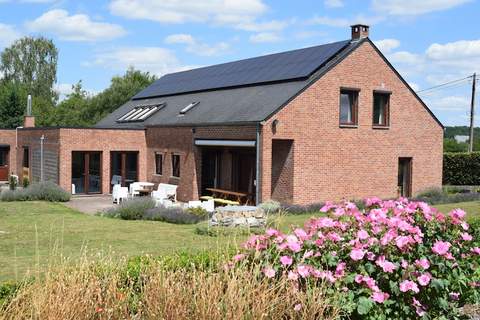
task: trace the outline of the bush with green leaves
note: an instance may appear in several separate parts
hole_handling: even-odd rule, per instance
[[[473,152],[471,153],[445,153],[443,159],[443,183],[451,185],[480,185],[480,152]]]
[[[208,211],[201,207],[192,207],[185,210],[189,213],[195,215],[199,217],[204,218],[208,217],[209,215]]]
[[[17,189],[18,181],[18,177],[15,175],[10,175],[9,178],[9,188],[11,191],[15,191]]]
[[[406,199],[383,201],[377,198],[366,199],[366,210],[360,210],[352,201],[341,204],[328,203],[321,209],[327,216],[312,219],[306,222],[304,228],[295,228],[291,234],[283,234],[280,230],[269,229],[262,235],[252,236],[244,245],[246,250],[234,257],[231,262],[230,267],[246,268],[261,263],[264,277],[274,281],[289,280],[292,285],[301,290],[306,290],[321,283],[327,282],[331,284],[330,293],[343,292],[342,303],[346,316],[355,319],[463,319],[462,306],[480,303],[480,245],[475,223],[469,225],[465,220],[466,213],[460,209],[455,209],[448,213],[442,213],[423,202],[411,202]]]
[[[195,224],[208,218],[208,216],[200,216],[192,213],[179,207],[171,207],[167,208],[160,206],[146,211],[143,217],[144,220],[149,220],[166,222],[176,224]]]
[[[125,220],[139,220],[143,219],[146,211],[155,207],[155,202],[152,198],[148,197],[139,197],[123,202],[120,205],[112,208],[102,215],[114,218],[119,218]]]
[[[70,200],[71,195],[56,184],[52,182],[40,182],[38,183],[34,183],[23,189],[11,190],[4,190],[0,195],[0,201],[39,201],[62,202],[66,202]]]
[[[430,188],[423,191],[418,194],[413,200],[426,202],[432,205],[438,204],[451,203],[455,203],[471,201],[476,201],[480,200],[480,193],[474,192],[452,192],[448,190],[455,190],[451,189],[444,190],[441,188]]]

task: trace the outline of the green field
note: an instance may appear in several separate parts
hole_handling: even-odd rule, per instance
[[[61,256],[73,259],[77,258],[84,253],[93,254],[99,253],[120,256],[132,256],[144,254],[160,255],[172,253],[178,250],[222,249],[229,245],[241,243],[246,237],[216,237],[202,236],[195,234],[195,225],[177,225],[159,222],[147,221],[127,221],[87,215],[77,212],[58,203],[34,202],[0,202],[0,281],[22,279],[26,273],[39,270]],[[468,212],[470,216],[480,216],[480,202],[471,202],[449,205],[440,205],[436,207],[445,212],[453,208],[462,208]],[[291,216],[283,216],[277,219],[276,223],[285,230],[292,225],[302,225],[312,214]]]

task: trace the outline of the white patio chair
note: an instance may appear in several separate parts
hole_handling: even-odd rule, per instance
[[[201,207],[208,212],[213,212],[215,211],[214,200],[212,199],[209,200],[201,202]]]
[[[141,187],[138,182],[134,182],[130,184],[129,189],[129,193],[132,198],[136,196],[139,196],[140,194],[139,189],[140,191]]]
[[[178,187],[179,186],[175,185],[160,183],[156,191],[155,189],[152,193],[152,198],[153,198],[158,202],[160,202],[167,199],[172,201],[175,202],[177,201],[177,193],[176,191]]]
[[[113,203],[121,204],[120,203],[120,202],[128,199],[128,188],[126,187],[121,187],[121,185],[120,184],[116,184],[113,186],[112,195]]]
[[[188,204],[188,208],[202,208],[202,202],[200,201],[189,201]]]

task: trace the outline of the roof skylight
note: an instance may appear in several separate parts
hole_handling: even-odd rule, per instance
[[[193,108],[199,104],[199,102],[193,102],[191,103],[182,109],[179,113],[180,115],[184,115]]]
[[[159,104],[157,105],[138,106],[129,111],[118,119],[117,122],[140,122],[145,120],[162,108],[165,104]]]

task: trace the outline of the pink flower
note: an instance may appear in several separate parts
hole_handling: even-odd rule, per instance
[[[267,267],[263,269],[263,272],[267,278],[272,278],[274,277],[276,273],[274,269],[270,267]]]
[[[389,298],[389,294],[388,293],[380,292],[374,292],[371,297],[372,299],[373,300],[378,303],[382,303]]]
[[[459,299],[460,295],[459,293],[455,292],[451,292],[450,294],[449,292],[449,296],[452,300],[456,300],[455,301]]]
[[[365,278],[361,275],[359,275],[357,274],[354,279],[357,284],[359,284],[363,282],[363,278]]]
[[[472,252],[478,255],[480,255],[480,247],[475,247],[471,249]]]
[[[294,252],[298,252],[301,250],[301,246],[299,242],[297,237],[294,235],[288,235],[286,239],[286,244],[289,249]]]
[[[293,261],[292,257],[288,256],[281,256],[280,259],[281,264],[284,266],[290,266],[293,262]]]
[[[406,260],[402,260],[401,263],[402,268],[404,269],[408,268],[409,265],[407,261]]]
[[[391,273],[398,267],[393,263],[385,259],[385,256],[380,256],[375,263],[382,268],[384,272]]]
[[[374,253],[369,251],[368,253],[367,251],[367,258],[369,261],[373,261],[375,259],[375,255]]]
[[[238,262],[244,259],[245,258],[245,254],[238,254],[234,256],[233,259],[236,262]]]
[[[419,289],[417,285],[414,281],[408,280],[404,280],[404,281],[400,283],[400,291],[403,292],[411,291],[415,293],[419,293]]]
[[[415,261],[415,265],[421,267],[425,270],[429,268],[430,267],[430,263],[429,263],[428,259],[424,258],[420,259]]]
[[[357,232],[357,236],[360,240],[364,240],[369,238],[369,235],[367,231],[363,229],[362,229]]]
[[[418,283],[422,286],[426,286],[430,283],[431,277],[430,272],[429,274],[428,272],[423,274],[417,278]]]
[[[311,250],[309,250],[305,252],[303,256],[304,260],[305,259],[312,257],[314,254],[315,253]]]
[[[344,262],[342,262],[338,264],[336,268],[335,275],[335,276],[340,277],[342,277],[344,275],[344,271],[346,267],[346,263]]]
[[[307,240],[309,238],[308,234],[304,230],[300,228],[296,228],[294,231],[295,235],[301,240],[304,241],[302,240]]]
[[[302,304],[299,303],[294,306],[294,311],[298,311],[297,312],[301,310],[302,308]]]
[[[448,251],[451,245],[449,242],[437,241],[434,244],[433,248],[432,246],[432,251],[438,255],[445,255]]]
[[[289,271],[288,274],[288,280],[290,280],[294,281],[298,280],[298,275],[297,273],[293,271]]]
[[[396,244],[399,249],[401,249],[408,245],[411,241],[412,240],[411,236],[398,236],[395,240]]]
[[[270,237],[274,236],[278,236],[280,234],[278,230],[271,228],[268,229],[264,232]]]
[[[466,233],[462,233],[461,236],[462,240],[466,241],[470,241],[474,238],[471,235],[465,232]]]
[[[453,218],[451,219],[456,219],[461,220],[465,217],[466,213],[464,210],[458,208],[453,210],[448,214]]]
[[[300,265],[297,267],[297,271],[300,276],[304,278],[308,277],[310,275],[311,267],[309,266],[304,265]]]
[[[361,249],[353,249],[350,254],[351,259],[357,261],[362,260],[365,254],[365,251]]]

